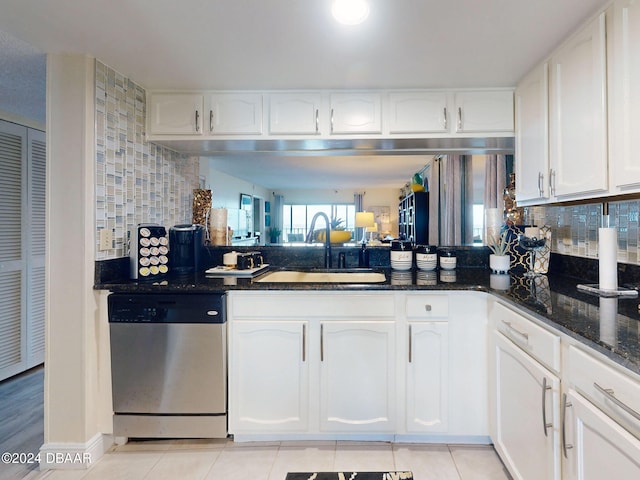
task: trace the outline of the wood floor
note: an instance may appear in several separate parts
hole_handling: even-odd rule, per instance
[[[44,392],[44,368],[40,366],[4,381],[0,382],[0,453],[23,453],[36,455],[44,441],[44,425],[43,414]],[[1,462],[0,467],[0,480],[14,480],[23,478],[39,468],[38,463],[24,464],[26,463],[8,464]]]

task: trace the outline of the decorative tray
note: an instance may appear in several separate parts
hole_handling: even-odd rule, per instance
[[[250,277],[263,270],[269,267],[269,264],[264,264],[259,267],[248,269],[238,270],[237,268],[225,266],[217,266],[209,269],[205,271],[205,274],[210,277],[224,277],[228,276],[245,277]]]

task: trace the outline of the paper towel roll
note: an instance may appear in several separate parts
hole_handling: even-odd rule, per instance
[[[612,298],[600,297],[599,302],[600,306],[599,315],[599,320],[600,340],[608,345],[617,346],[617,323],[618,301],[617,297]]]
[[[614,228],[599,228],[598,247],[599,269],[599,289],[605,291],[615,291],[618,289],[617,268],[617,230]]]

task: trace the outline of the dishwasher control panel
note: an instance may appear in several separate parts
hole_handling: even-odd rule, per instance
[[[226,323],[226,298],[224,293],[208,293],[206,294],[111,294],[108,298],[108,317],[110,323],[174,323],[178,324],[215,323]]]

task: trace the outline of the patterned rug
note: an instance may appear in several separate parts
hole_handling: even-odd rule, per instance
[[[300,473],[296,472],[294,473],[288,473],[285,480],[413,480],[412,472],[318,472]]]

